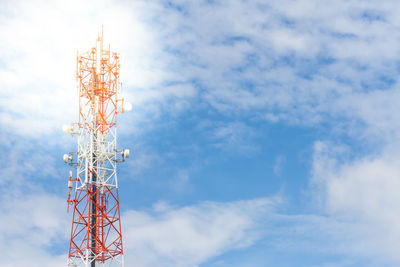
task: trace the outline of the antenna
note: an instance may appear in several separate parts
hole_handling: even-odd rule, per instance
[[[63,160],[72,166],[76,166],[76,175],[74,179],[71,171],[68,181],[68,209],[72,205],[72,222],[68,258],[68,266],[83,266],[87,267],[106,266],[124,266],[123,251],[117,173],[117,163],[122,162],[131,155],[128,149],[117,150],[117,114],[124,112],[123,99],[118,98],[120,84],[119,79],[120,71],[119,54],[103,48],[103,25],[100,36],[100,32],[96,41],[96,46],[83,53],[77,53],[77,77],[79,101],[79,122],[63,127],[63,131],[77,137],[77,152],[71,152],[63,156]]]

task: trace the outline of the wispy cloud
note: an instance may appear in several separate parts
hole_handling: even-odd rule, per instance
[[[250,154],[258,151],[258,147],[256,145],[253,140],[257,134],[254,129],[241,122],[235,121],[237,122],[222,123],[218,123],[212,131],[211,137],[210,139],[214,141],[214,145],[220,149],[226,151],[232,152],[233,153]]]
[[[158,208],[150,212],[130,211],[126,212],[124,216],[126,242],[127,260],[133,262],[140,266],[196,266],[218,255],[230,250],[244,248],[252,245],[260,237],[257,233],[261,227],[259,219],[264,217],[268,213],[272,211],[279,202],[279,199],[259,199],[226,203],[204,202],[196,205],[179,208],[170,208],[164,205],[162,209]]]
[[[0,247],[4,253],[2,260],[2,266],[38,266],[62,266],[65,262],[66,250],[59,251],[53,248],[64,242],[68,236],[68,217],[65,211],[66,207],[66,201],[54,195],[39,191],[21,194],[21,192],[14,191],[2,195],[1,200],[3,204],[1,205],[0,242]]]
[[[132,129],[141,130],[140,124],[144,121],[150,123],[159,114],[168,102],[169,112],[183,112],[199,100],[224,113],[248,115],[298,123],[314,124],[344,117],[361,121],[374,128],[377,121],[387,121],[394,117],[395,112],[376,113],[374,120],[369,120],[364,111],[373,109],[384,98],[392,99],[397,94],[396,45],[397,35],[393,34],[396,23],[395,10],[390,3],[377,7],[370,3],[361,6],[354,2],[339,1],[328,8],[314,1],[287,4],[229,1],[222,3],[180,3],[179,7],[164,5],[160,2],[100,2],[94,9],[86,2],[81,4],[81,10],[77,12],[74,4],[65,5],[58,1],[50,5],[34,6],[21,0],[12,5],[19,13],[2,14],[4,22],[0,28],[3,37],[2,48],[2,61],[7,63],[1,65],[2,85],[1,115],[3,127],[23,135],[36,135],[55,131],[63,121],[69,122],[75,118],[74,75],[74,54],[76,48],[84,49],[94,40],[81,28],[96,30],[102,22],[106,25],[105,40],[112,40],[116,50],[122,53],[124,92],[136,108],[131,116],[135,119]],[[376,90],[392,88],[375,99]],[[355,104],[359,99],[365,99],[362,104]],[[71,22],[70,17],[80,18]],[[90,10],[88,17],[85,11]]]
[[[400,241],[400,237],[397,227],[399,218],[397,207],[400,200],[396,190],[400,182],[398,178],[400,174],[398,153],[391,149],[387,149],[378,154],[364,156],[351,159],[347,158],[352,154],[346,146],[340,147],[327,143],[318,142],[315,147],[313,174],[314,183],[318,188],[318,202],[321,209],[333,218],[339,219],[357,229],[358,236],[353,240],[352,253],[363,256],[372,255],[379,261],[389,263],[394,263],[399,261],[396,249]]]
[[[274,163],[273,170],[274,174],[279,176],[282,170],[284,163],[285,165],[286,157],[283,155],[279,155],[275,160],[275,165]]]

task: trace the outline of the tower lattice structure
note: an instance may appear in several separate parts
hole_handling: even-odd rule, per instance
[[[79,121],[68,126],[64,126],[64,131],[76,136],[78,145],[77,152],[72,152],[64,155],[64,161],[76,167],[76,177],[72,177],[72,171],[68,181],[68,208],[72,208],[72,221],[68,257],[68,266],[83,266],[87,267],[112,266],[124,266],[123,251],[117,173],[117,164],[129,156],[129,149],[117,150],[117,114],[124,112],[124,100],[118,96],[120,89],[120,65],[119,54],[110,52],[110,46],[105,50],[103,46],[103,33],[98,35],[95,47],[85,53],[77,54],[77,66],[76,77],[78,85],[79,103]]]

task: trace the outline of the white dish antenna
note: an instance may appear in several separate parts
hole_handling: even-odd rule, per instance
[[[67,134],[71,132],[73,129],[74,128],[70,125],[63,125],[62,128],[63,132]]]
[[[129,102],[124,102],[124,103],[123,107],[124,111],[131,111],[132,109],[132,104]]]

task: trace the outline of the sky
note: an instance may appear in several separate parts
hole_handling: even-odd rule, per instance
[[[122,95],[134,105],[132,111],[119,115],[118,147],[131,149],[131,157],[118,167],[118,176],[125,262],[126,266],[238,267],[291,266],[400,266],[400,222],[400,139],[400,89],[397,77],[400,71],[400,6],[393,0],[375,1],[336,0],[327,2],[314,0],[247,1],[235,0],[220,1],[100,0],[45,1],[1,0],[0,5],[0,233],[1,266],[66,267],[71,215],[67,213],[67,180],[70,167],[63,162],[61,155],[76,150],[76,139],[62,132],[61,127],[77,120],[76,51],[86,51],[95,45],[97,34],[104,24],[104,39],[121,57]]]

